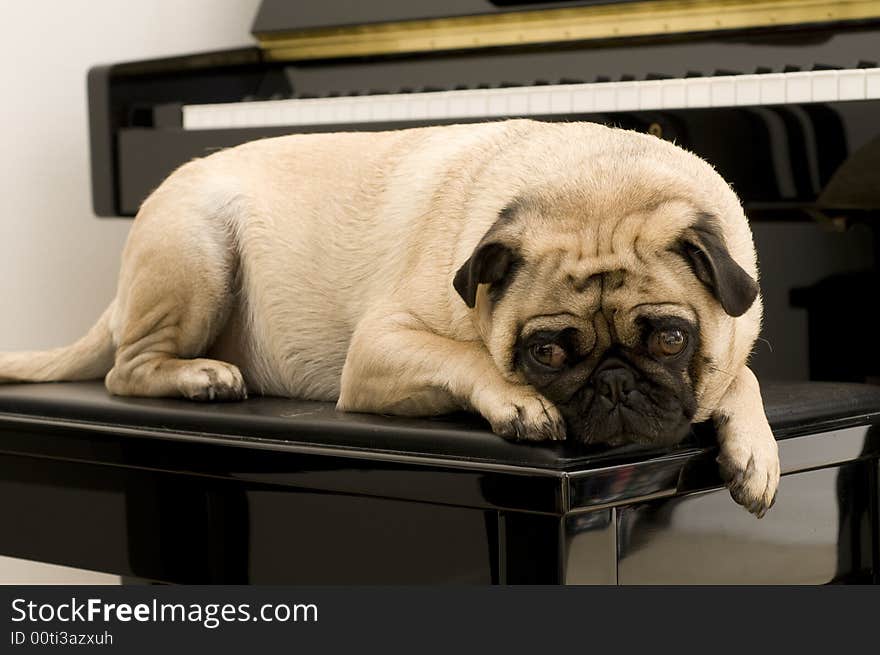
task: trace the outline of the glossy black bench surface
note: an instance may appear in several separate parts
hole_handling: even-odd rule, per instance
[[[646,447],[607,448],[602,446],[584,447],[575,443],[543,444],[512,443],[493,435],[481,418],[464,414],[425,419],[418,419],[339,412],[329,403],[276,398],[252,398],[244,402],[201,404],[183,400],[118,398],[110,396],[99,382],[21,385],[0,385],[0,414],[99,426],[222,439],[263,447],[312,446],[369,452],[441,457],[446,459],[559,469],[605,464],[608,460],[659,453]],[[866,385],[812,382],[808,383],[767,383],[763,388],[766,414],[778,437],[814,430],[819,426],[848,424],[880,413],[880,388]],[[687,439],[683,446],[692,448],[695,439]]]

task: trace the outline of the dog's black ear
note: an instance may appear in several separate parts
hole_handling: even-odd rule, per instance
[[[711,216],[703,216],[690,228],[685,232],[679,245],[682,253],[690,264],[697,278],[710,289],[728,315],[735,317],[741,316],[751,307],[757,297],[759,290],[758,284],[731,256],[716,221]]]
[[[498,300],[522,261],[519,246],[520,241],[517,229],[517,216],[527,202],[523,199],[516,199],[500,211],[497,219],[482,238],[467,261],[459,268],[453,280],[453,286],[469,308],[475,307],[478,285],[483,284],[491,285],[490,292],[494,303]]]
[[[498,240],[486,240],[491,234],[487,234],[475,249],[472,255],[458,270],[453,281],[454,288],[470,308],[475,307],[478,284],[498,284],[504,279],[517,259],[516,251],[512,245]]]

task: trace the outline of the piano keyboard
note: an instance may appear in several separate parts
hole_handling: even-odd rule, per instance
[[[880,68],[862,68],[651,80],[569,84],[300,99],[268,100],[218,104],[184,105],[182,128],[189,130],[358,123],[537,116],[693,108],[709,108],[880,99]]]

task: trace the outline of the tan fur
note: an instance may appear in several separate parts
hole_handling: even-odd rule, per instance
[[[584,330],[600,341],[603,329],[625,336],[635,293],[645,303],[686,297],[679,310],[695,313],[702,326],[703,352],[713,363],[700,377],[698,419],[718,418],[723,470],[735,480],[735,498],[759,514],[772,502],[779,476],[775,445],[765,419],[757,383],[745,365],[760,326],[760,299],[741,318],[728,317],[680,259],[667,251],[700,209],[718,216],[732,257],[756,279],[756,260],[749,227],[734,193],[704,161],[654,137],[583,123],[549,124],[522,120],[387,132],[298,135],[256,141],[191,162],[177,170],[143,203],[124,252],[117,298],[85,345],[44,355],[0,355],[0,381],[75,379],[106,374],[107,389],[119,395],[233,399],[245,396],[245,386],[258,393],[336,401],[340,409],[425,415],[468,406],[499,427],[519,410],[533,438],[563,438],[565,427],[556,409],[510,369],[510,355],[518,324],[532,316],[562,311],[584,318]],[[535,204],[520,240],[526,252],[531,289],[500,312],[491,312],[483,285],[471,311],[452,288],[452,277],[509,202],[525,197]],[[590,290],[591,275],[616,270],[622,285],[615,291]],[[602,308],[615,308],[606,327],[587,325],[601,298]]]

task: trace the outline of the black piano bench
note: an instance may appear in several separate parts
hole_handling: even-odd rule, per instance
[[[0,386],[0,554],[118,574],[142,580],[177,583],[397,584],[402,583],[637,583],[869,583],[878,581],[878,460],[880,453],[880,387],[830,383],[764,384],[766,411],[779,441],[783,475],[775,507],[760,521],[733,502],[717,477],[712,430],[699,426],[684,444],[672,449],[579,447],[574,444],[511,444],[491,434],[482,420],[464,415],[428,420],[339,413],[329,404],[259,397],[241,403],[200,405],[184,401],[111,398],[98,382]]]

